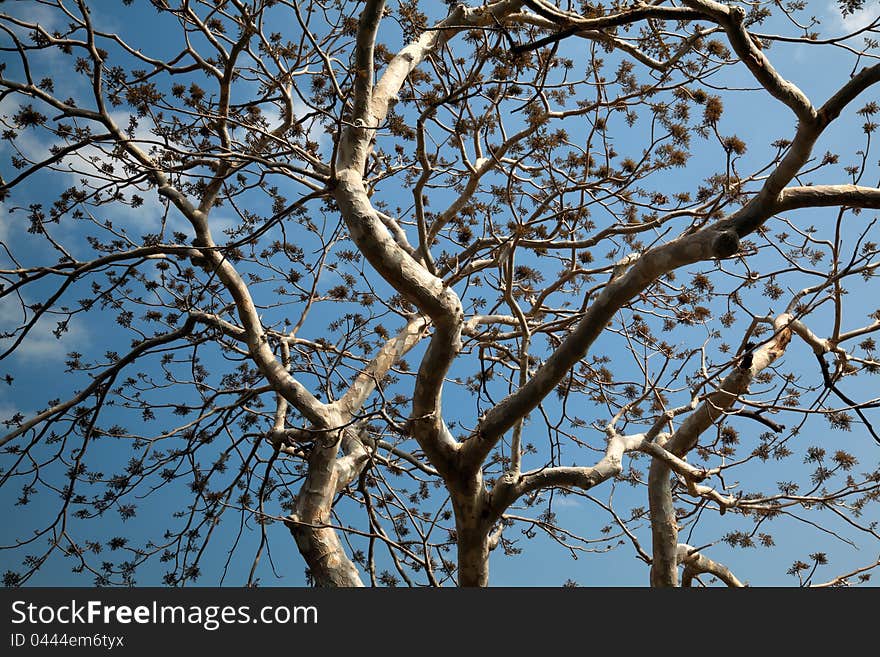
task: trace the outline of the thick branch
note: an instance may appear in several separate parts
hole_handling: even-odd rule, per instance
[[[776,206],[776,212],[808,207],[849,206],[850,207],[880,209],[880,189],[871,187],[844,184],[840,185],[822,185],[785,188],[780,194]]]
[[[363,171],[376,128],[384,121],[393,98],[397,95],[408,74],[432,52],[449,38],[466,27],[492,23],[520,6],[519,2],[503,0],[484,7],[470,8],[459,5],[433,29],[427,31],[393,57],[374,89],[366,81],[372,79],[372,49],[383,2],[370,2],[362,15],[357,40],[358,83],[354,115],[342,135],[337,160],[337,178],[334,195],[352,239],[376,271],[390,284],[431,319],[435,330],[420,367],[413,400],[412,434],[434,465],[442,470],[456,449],[456,442],[443,423],[440,408],[442,381],[459,350],[463,314],[459,297],[439,279],[427,270],[393,239],[381,218],[370,202],[363,180]]]
[[[586,491],[607,480],[620,474],[622,467],[622,456],[628,452],[637,451],[650,455],[667,465],[670,470],[675,472],[694,484],[705,479],[711,472],[694,466],[667,450],[657,442],[653,442],[649,434],[623,435],[610,431],[605,455],[598,463],[589,467],[558,467],[544,468],[518,475],[509,472],[500,480],[492,492],[490,506],[494,519],[499,519],[509,506],[522,496],[537,490],[558,487],[571,487]]]
[[[800,121],[811,122],[815,119],[816,114],[808,98],[796,85],[782,77],[773,67],[761,49],[757,47],[743,24],[746,12],[742,7],[725,5],[711,0],[683,0],[685,5],[703,13],[723,27],[735,52],[757,80],[769,93],[792,109]]]
[[[500,402],[487,413],[479,425],[475,437],[464,444],[462,458],[471,468],[479,466],[503,434],[513,426],[515,422],[535,408],[546,395],[550,393],[576,363],[583,358],[592,344],[620,308],[665,273],[694,262],[732,255],[738,248],[738,237],[728,232],[721,233],[707,229],[674,240],[646,252],[623,274],[608,283],[576,327],[526,384]]]
[[[706,557],[687,544],[679,544],[677,547],[679,564],[684,565],[682,580],[682,587],[690,587],[694,577],[700,574],[707,573],[717,577],[729,587],[739,588],[745,586],[727,567]]]
[[[529,412],[553,389],[575,363],[582,358],[617,310],[661,276],[677,268],[703,260],[730,256],[738,250],[738,239],[754,231],[777,211],[780,194],[809,158],[813,146],[831,119],[838,115],[844,106],[866,88],[880,80],[880,64],[862,71],[841,88],[819,111],[813,120],[801,122],[789,151],[766,181],[759,193],[745,206],[719,223],[645,252],[626,273],[610,282],[591,306],[575,329],[527,383],[491,409],[481,422],[475,436],[463,446],[463,461],[473,468],[480,465],[504,433]]]
[[[774,322],[774,337],[752,353],[752,362],[748,368],[738,366],[722,381],[717,390],[709,394],[699,408],[686,418],[664,446],[667,451],[682,457],[697,444],[700,436],[720,418],[724,415],[747,389],[754,375],[767,367],[783,354],[791,339],[791,331],[788,325],[792,315],[782,314]],[[653,559],[651,571],[651,586],[676,586],[678,582],[677,562],[678,526],[673,501],[669,465],[655,457],[651,464],[648,481],[653,543]]]
[[[412,320],[394,337],[386,342],[379,352],[365,368],[360,371],[342,398],[336,403],[345,416],[351,416],[358,412],[366,400],[395,363],[423,338],[427,323],[424,318],[417,318]]]

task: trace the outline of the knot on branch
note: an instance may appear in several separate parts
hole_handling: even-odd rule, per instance
[[[732,230],[727,230],[718,234],[714,241],[713,250],[716,257],[721,258],[726,258],[734,255],[740,250],[740,239],[736,232]]]
[[[497,485],[505,487],[513,487],[517,485],[522,478],[521,475],[516,474],[512,472],[508,471],[503,474],[498,480]]]
[[[741,24],[744,20],[746,15],[746,11],[741,7],[737,6],[730,7],[729,15],[732,21],[736,24]]]
[[[739,368],[746,371],[750,371],[753,364],[753,357],[754,351],[757,345],[752,342],[747,342],[744,346],[744,352],[739,364]]]
[[[198,249],[193,248],[186,251],[189,260],[193,267],[199,268],[209,274],[211,274],[215,272],[218,266],[210,260],[204,252]]]

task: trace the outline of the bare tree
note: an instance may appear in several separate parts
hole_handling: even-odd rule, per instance
[[[472,5],[401,0],[153,0],[113,9],[83,0],[39,0],[0,17],[2,50],[2,356],[15,408],[8,414],[0,485],[9,504],[40,504],[35,531],[3,536],[4,556],[25,561],[6,573],[6,585],[23,584],[59,554],[98,584],[133,583],[149,562],[164,564],[166,584],[195,582],[213,549],[223,564],[249,564],[248,585],[294,545],[276,530],[286,526],[316,586],[488,584],[492,550],[515,556],[540,534],[572,555],[628,549],[652,586],[761,583],[728,567],[736,548],[773,549],[772,528],[794,523],[814,531],[816,543],[861,544],[863,561],[817,579],[829,552],[804,543],[789,571],[800,584],[846,585],[867,580],[877,564],[880,473],[876,461],[876,303],[878,168],[871,146],[880,107],[869,96],[880,77],[880,17],[860,0],[839,0],[838,23],[820,24],[814,2],[667,0],[604,3],[503,0]],[[64,350],[54,379],[33,384],[34,348],[52,333]],[[556,507],[567,498],[579,500],[589,534],[560,520]]]

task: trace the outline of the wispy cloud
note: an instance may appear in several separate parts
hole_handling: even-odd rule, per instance
[[[832,20],[832,25],[835,30],[847,33],[855,32],[864,28],[880,18],[880,9],[875,2],[868,0],[863,9],[843,16],[839,7],[836,1],[830,0],[827,6],[827,12]]]
[[[558,507],[567,508],[574,508],[581,507],[583,504],[582,500],[577,497],[573,496],[558,496],[554,498],[553,504]]]
[[[155,190],[151,189],[139,193],[144,202],[139,206],[133,207],[124,203],[113,203],[88,210],[99,223],[110,221],[116,229],[124,230],[136,241],[144,234],[158,232],[166,209]],[[106,164],[118,165],[99,144],[85,146],[52,166],[56,171],[56,185],[82,187],[83,180],[94,186],[106,185],[108,174],[101,169]],[[14,144],[25,157],[34,162],[42,161],[50,156],[52,147],[57,144],[49,134],[27,129],[19,132]],[[20,102],[16,99],[8,98],[0,102],[0,115],[10,117],[18,110]],[[47,201],[36,197],[49,191],[41,188],[30,181],[26,181],[21,184],[35,197],[27,201]],[[134,138],[144,143],[155,141],[155,137],[147,128],[141,127],[135,132]],[[121,127],[127,127],[130,115],[125,112],[114,112],[110,117]],[[189,232],[188,224],[177,220],[171,229]],[[13,154],[11,145],[0,141],[0,153]],[[60,230],[65,231],[69,225],[77,233],[82,229],[71,222],[62,222]],[[8,230],[4,237],[13,237]],[[174,218],[177,213],[172,213],[169,219]],[[131,188],[130,193],[137,192]]]
[[[63,321],[65,317],[46,313],[36,323],[10,356],[16,360],[57,361],[71,351],[82,349],[89,340],[89,335],[75,319],[67,323],[67,330],[58,337],[52,332],[58,329],[58,321]],[[0,299],[0,333],[11,333],[32,317],[30,312],[26,318],[18,299],[8,296]],[[4,352],[14,344],[20,334],[16,333],[10,337],[0,338],[0,352]]]
[[[27,413],[21,410],[15,405],[3,402],[0,402],[0,434],[5,434],[8,430],[6,426],[1,423],[10,420],[18,414],[26,417]]]
[[[86,333],[79,329],[78,325],[71,323],[69,329],[60,339],[55,337],[51,332],[53,326],[53,322],[45,322],[41,320],[15,351],[15,355],[20,359],[46,361],[56,361],[62,358],[68,353],[82,348],[86,340]]]

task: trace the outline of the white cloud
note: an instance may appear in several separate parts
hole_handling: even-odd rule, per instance
[[[76,97],[83,83],[82,77],[78,75],[71,75],[72,58],[57,48],[48,48],[37,51],[30,51],[28,58],[32,74],[38,79],[48,75],[54,80],[57,97]],[[52,8],[48,3],[28,2],[19,1],[13,2],[3,2],[3,12],[20,20],[32,24],[37,24],[50,34],[57,32],[65,32],[70,19],[62,10]],[[29,43],[32,29],[5,22],[4,25],[13,31],[24,43]],[[21,73],[21,61],[19,57],[6,55],[5,60],[9,68],[7,75],[15,70],[15,76]]]
[[[137,209],[124,203],[110,203],[103,206],[85,208],[97,223],[111,222],[114,229],[123,232],[136,242],[146,233],[159,233],[164,216],[166,223],[166,234],[176,231],[193,237],[193,230],[188,221],[174,208],[166,214],[165,204],[153,188],[137,192],[133,189],[125,190],[126,197],[136,192],[144,201]],[[107,156],[110,146],[97,144],[84,147],[55,164],[54,180],[56,185],[82,187],[82,179],[88,180],[91,185],[100,186],[106,184],[107,174],[101,171],[102,164],[111,164],[118,171],[121,164]],[[38,162],[50,156],[50,148],[55,144],[51,134],[31,128],[19,131],[14,145],[31,161]],[[239,219],[228,215],[211,217],[210,226],[215,239],[219,244],[227,241],[223,231],[239,225]],[[70,241],[82,235],[83,225],[73,221],[62,221],[60,225],[53,228],[53,234],[63,241]],[[316,120],[309,123],[309,138],[318,143],[321,152],[330,152],[333,141]],[[146,151],[159,140],[150,130],[148,121],[144,120],[135,131],[134,139]],[[20,188],[30,197],[21,201],[50,203],[52,198],[43,199],[39,197],[40,187],[34,183],[35,178],[23,182]],[[8,97],[0,102],[0,116],[12,117],[18,110],[23,99]],[[124,129],[128,127],[130,114],[124,111],[112,112],[111,117],[117,125]],[[280,109],[273,107],[275,114],[270,117],[269,126],[277,125],[281,120]],[[0,144],[0,154],[13,155],[12,146],[3,140]],[[304,105],[296,102],[294,115],[303,116],[310,110]],[[35,102],[36,108],[44,113],[50,113]],[[0,233],[0,237],[14,237],[8,232]]]
[[[10,420],[19,413],[23,416],[27,417],[29,413],[20,409],[16,406],[5,402],[0,402],[0,435],[5,434],[10,430],[1,422]],[[5,382],[0,381],[2,385],[6,386]],[[13,424],[10,428],[14,428]]]
[[[47,312],[37,322],[10,356],[20,360],[58,360],[71,351],[81,350],[89,340],[89,335],[75,318],[68,323],[67,331],[58,338],[51,332],[57,329],[57,323],[67,318],[63,315],[55,315]],[[12,332],[26,321],[30,321],[32,313],[25,317],[17,297],[11,295],[0,299],[0,333]],[[14,344],[20,334],[16,334],[11,337],[0,339],[0,353],[4,352]],[[25,298],[25,304],[30,302]]]
[[[809,56],[808,48],[806,46],[799,44],[792,49],[792,59],[796,62],[801,64],[807,61]]]
[[[78,339],[80,333],[74,325],[61,339],[57,339],[51,333],[47,322],[39,321],[32,331],[15,350],[14,354],[18,359],[46,361],[55,361],[63,357],[68,353],[75,350],[83,344]],[[9,344],[3,344],[7,349]]]
[[[832,19],[832,25],[834,29],[847,33],[851,33],[865,28],[880,17],[880,10],[872,0],[867,0],[863,9],[843,16],[836,1],[832,0],[828,4],[828,12]]]
[[[565,508],[575,508],[583,506],[582,500],[574,496],[555,496],[553,502],[554,506]]]
[[[50,32],[61,27],[64,23],[64,14],[57,10],[53,10],[48,6],[36,3],[30,3],[14,2],[8,4],[4,9],[5,13],[11,16],[27,22],[38,24]],[[21,31],[25,35],[25,29],[13,25],[12,29]]]
[[[115,203],[88,209],[98,222],[110,221],[116,229],[122,229],[137,242],[141,235],[158,232],[165,209],[155,189],[147,189],[137,194],[144,200],[143,204],[136,208],[123,203]],[[104,164],[112,164],[118,171],[121,163],[111,159],[99,145],[88,145],[69,155],[53,166],[58,171],[55,175],[60,185],[81,187],[83,178],[96,187],[104,185],[108,176],[99,168]],[[31,129],[19,130],[14,144],[29,161],[38,162],[48,158],[54,142],[49,134]],[[19,99],[8,98],[0,102],[0,115],[11,116],[18,111]],[[21,183],[21,188],[30,192],[28,202],[44,200],[35,196],[40,190],[30,179]],[[156,138],[147,128],[139,127],[134,134],[135,140],[154,142]],[[129,113],[115,112],[110,117],[124,130],[129,124]],[[62,222],[59,229],[63,232],[69,227],[78,234],[80,227],[70,222]],[[0,153],[13,154],[12,147],[5,141],[0,143]],[[173,229],[188,232],[188,224],[175,222]],[[137,190],[128,189],[125,195],[129,197]]]

